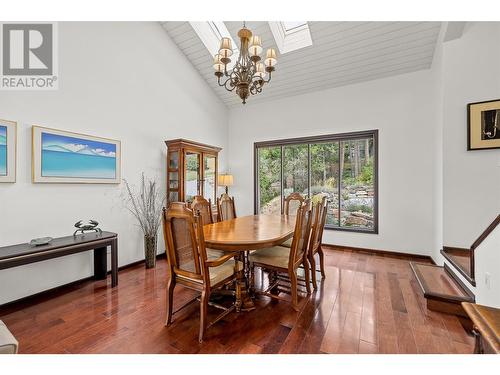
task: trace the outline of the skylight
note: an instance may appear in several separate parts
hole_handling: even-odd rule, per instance
[[[224,23],[220,21],[205,21],[201,22],[189,22],[209,52],[212,59],[216,53],[218,54],[222,37],[226,37],[231,38],[234,53],[237,57],[239,55],[239,51],[238,46],[233,39]],[[228,66],[228,68],[232,68],[236,61],[232,61]]]
[[[305,27],[307,27],[307,21],[281,21],[283,29],[284,29],[286,33],[294,32],[299,30]]]
[[[309,27],[307,21],[269,21],[269,25],[281,54],[293,51],[310,46],[312,45],[312,41]]]

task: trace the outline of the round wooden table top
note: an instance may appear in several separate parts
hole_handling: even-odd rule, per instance
[[[204,227],[204,234],[206,246],[214,249],[230,251],[241,251],[258,249],[275,246],[280,244],[293,236],[295,221],[295,216],[281,215],[252,215],[206,225]]]

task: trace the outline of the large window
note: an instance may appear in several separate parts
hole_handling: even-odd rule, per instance
[[[326,228],[344,230],[378,233],[377,197],[377,130],[352,133],[291,139],[255,143],[255,212],[278,214],[283,212],[283,199],[294,191],[316,202],[326,196],[329,203]]]

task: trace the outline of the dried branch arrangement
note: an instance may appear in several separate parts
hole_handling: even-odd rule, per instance
[[[161,224],[161,214],[165,201],[165,195],[158,188],[157,182],[153,179],[147,179],[142,172],[139,191],[135,191],[125,178],[124,181],[128,195],[126,199],[127,208],[134,216],[137,220],[145,236],[156,236],[156,235]]]

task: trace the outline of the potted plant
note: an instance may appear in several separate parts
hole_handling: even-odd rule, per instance
[[[161,214],[165,199],[165,194],[160,193],[155,180],[146,179],[143,172],[139,191],[134,191],[125,178],[124,181],[127,192],[127,209],[133,214],[144,234],[144,240],[145,262],[146,268],[150,268],[154,267],[156,263],[157,241],[157,234],[161,221]]]

